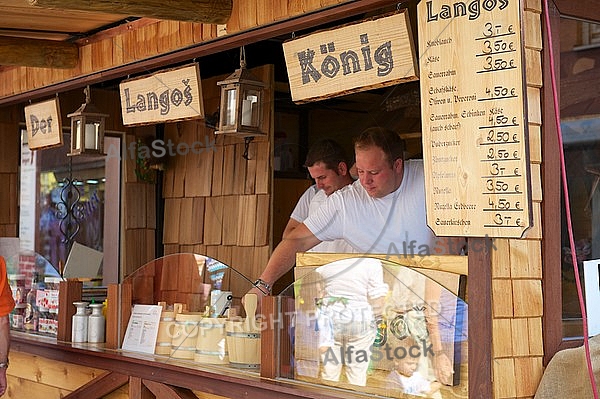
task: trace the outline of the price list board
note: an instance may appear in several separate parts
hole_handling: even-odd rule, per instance
[[[519,238],[531,224],[531,209],[527,136],[521,31],[521,8],[518,0],[474,0],[470,2],[448,2],[434,0],[420,2],[418,7],[419,51],[424,163],[425,167],[428,224],[438,236],[496,237]]]

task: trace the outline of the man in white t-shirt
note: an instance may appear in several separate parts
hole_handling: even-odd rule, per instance
[[[353,180],[349,173],[347,157],[341,145],[332,139],[322,139],[314,144],[309,150],[304,166],[308,169],[310,175],[315,180],[315,184],[308,188],[300,198],[290,217],[283,234],[283,239],[287,238],[295,228],[306,220],[309,215],[313,215],[332,193],[352,183]],[[356,250],[342,239],[324,241],[309,250],[314,252],[337,253],[352,253]]]
[[[325,240],[344,239],[358,252],[363,254],[418,255],[460,254],[464,240],[436,237],[426,223],[425,181],[422,160],[403,161],[404,143],[396,133],[380,128],[368,128],[355,139],[356,168],[360,180],[331,194],[315,213],[310,215],[291,232],[274,250],[264,270],[250,292],[258,294],[259,300],[264,295],[270,294],[272,284],[294,265],[296,253],[306,251]],[[446,370],[448,365],[439,365]]]
[[[269,293],[273,283],[294,266],[296,253],[306,251],[323,241],[338,239],[345,239],[358,253],[420,255],[460,254],[463,242],[436,237],[426,223],[425,180],[422,160],[403,161],[404,143],[398,135],[388,130],[376,127],[365,130],[355,140],[356,166],[359,180],[348,186],[331,194],[315,213],[310,215],[278,244],[251,293]]]

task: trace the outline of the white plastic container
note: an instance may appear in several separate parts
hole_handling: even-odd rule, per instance
[[[88,334],[88,320],[89,316],[87,315],[86,310],[88,303],[86,302],[74,302],[73,304],[76,308],[76,312],[72,318],[72,334],[71,341],[75,343],[80,343],[87,342]]]
[[[92,313],[88,317],[88,322],[87,341],[90,343],[101,343],[105,342],[105,318],[102,313],[103,305],[102,303],[93,303],[88,306],[92,309]]]

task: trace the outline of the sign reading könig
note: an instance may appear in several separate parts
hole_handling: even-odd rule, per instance
[[[156,73],[149,76],[123,81],[120,85],[120,95],[123,121],[123,125],[142,125],[146,124],[200,118],[204,117],[203,103],[200,76],[198,64],[197,63]]]
[[[55,98],[47,101],[26,106],[24,109],[26,122],[29,148],[32,150],[55,147],[63,145],[62,136],[62,127],[60,114],[59,99]]]
[[[408,12],[404,11],[395,14],[351,24],[332,30],[323,31],[285,42],[283,47],[290,84],[292,100],[297,103],[309,102],[406,82],[417,80],[416,68],[417,61],[409,23]]]

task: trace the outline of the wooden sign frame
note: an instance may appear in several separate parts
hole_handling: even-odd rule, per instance
[[[146,76],[123,81],[119,86],[121,102],[123,124],[127,126],[169,122],[183,120],[204,118],[204,113],[199,64],[194,63],[181,67],[165,70]]]
[[[24,108],[27,131],[28,145],[31,150],[45,149],[62,146],[63,142],[62,126],[59,99],[60,98],[56,97],[53,99],[38,103],[29,105]]]
[[[292,39],[283,43],[284,54],[289,78],[292,100],[299,104],[397,84],[418,80],[416,52],[407,9],[402,11],[345,25],[335,29],[320,31],[300,38]]]
[[[422,1],[418,6],[419,54],[421,77],[421,103],[428,226],[439,236],[450,236],[521,238],[527,229],[533,225],[529,156],[527,107],[521,1],[490,2],[478,9],[461,10],[457,7],[452,9],[442,0]]]

